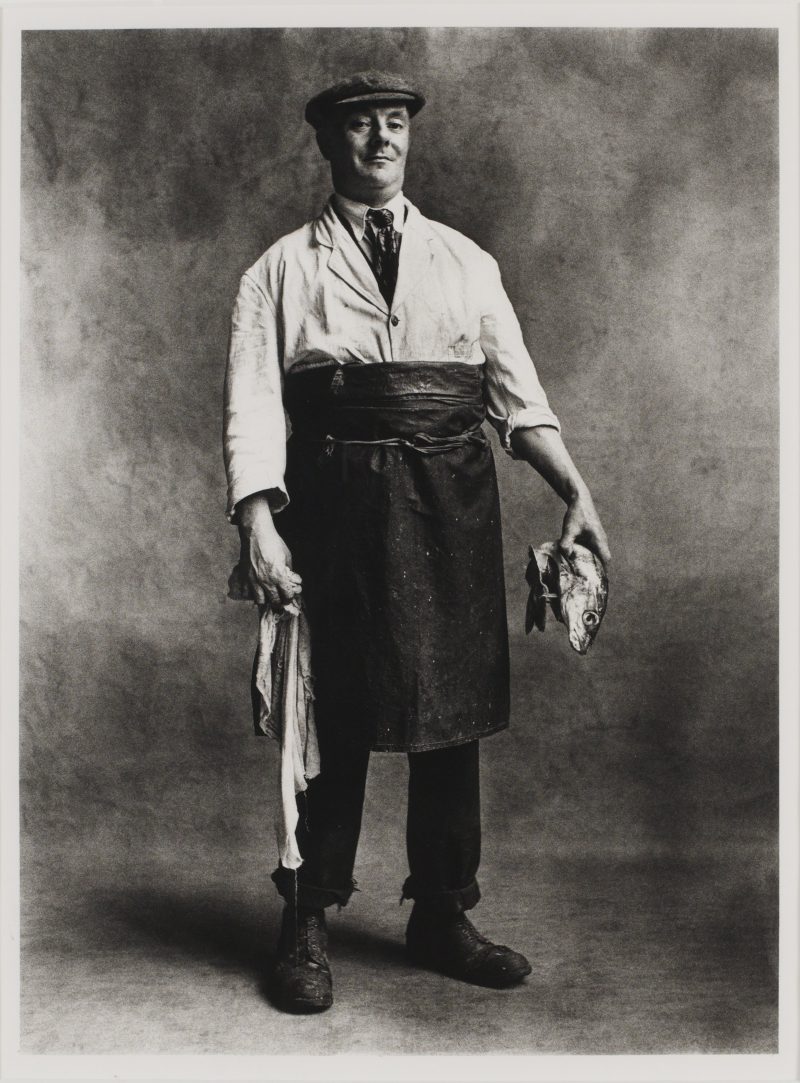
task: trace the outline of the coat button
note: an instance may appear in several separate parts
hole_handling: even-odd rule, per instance
[[[399,323],[399,317],[396,315],[392,315],[391,318],[391,324],[396,327]]]

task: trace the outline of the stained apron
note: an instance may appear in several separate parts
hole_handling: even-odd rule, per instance
[[[287,375],[283,396],[293,429],[287,445],[286,485],[291,503],[274,519],[303,581],[303,595],[311,631],[311,652],[317,728],[354,745],[382,751],[418,751],[460,744],[506,728],[509,715],[509,664],[499,500],[492,450],[481,427],[485,417],[482,367],[460,363],[394,363],[317,368]]]

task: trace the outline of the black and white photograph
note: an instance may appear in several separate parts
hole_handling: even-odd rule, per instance
[[[797,504],[796,199],[785,172],[796,167],[796,4],[596,6],[465,7],[327,9],[171,7],[4,8],[4,675],[4,1078],[246,1078],[299,1079],[408,1078],[797,1078],[797,983]]]

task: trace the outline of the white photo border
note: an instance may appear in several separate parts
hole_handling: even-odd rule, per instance
[[[66,2],[2,6],[2,154],[0,158],[2,262],[0,400],[0,452],[2,568],[0,575],[0,681],[2,780],[0,938],[1,979],[0,986],[0,1077],[4,1080],[57,1079],[242,1079],[354,1081],[359,1080],[523,1080],[798,1080],[798,846],[800,614],[800,400],[798,310],[800,283],[798,256],[799,214],[798,3],[659,2],[509,3],[383,3],[135,4],[119,3],[77,4]],[[543,27],[759,27],[779,30],[780,112],[780,569],[780,885],[779,1052],[774,1055],[524,1055],[448,1056],[348,1055],[328,1056],[33,1055],[20,1053],[19,968],[19,633],[19,522],[20,190],[21,34],[27,30],[368,26],[513,26]]]

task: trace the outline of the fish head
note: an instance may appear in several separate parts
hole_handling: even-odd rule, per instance
[[[561,618],[567,628],[570,644],[575,651],[582,655],[587,653],[595,638],[606,610],[608,595],[608,578],[603,564],[590,550],[576,544],[571,558],[560,552],[558,560],[560,588]]]

